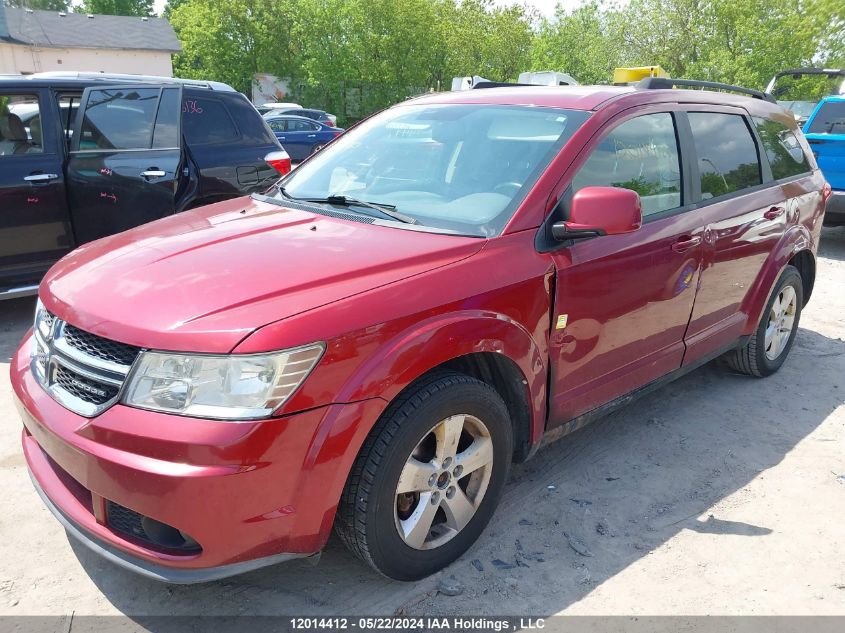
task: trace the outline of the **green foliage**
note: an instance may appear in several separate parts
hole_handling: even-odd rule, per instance
[[[153,0],[83,0],[82,7],[82,11],[86,13],[95,14],[130,16],[150,16],[154,14],[153,7]]]
[[[520,72],[529,67],[533,36],[530,14],[522,7],[498,7],[488,0],[339,0],[177,0],[167,10],[185,51],[173,60],[178,76],[223,80],[249,95],[251,78],[257,71],[293,79],[293,97],[337,113],[343,121],[347,112],[354,119],[426,90],[448,89],[453,76],[478,74],[493,80],[515,80]]]
[[[262,72],[292,79],[292,98],[335,112],[342,118],[357,118],[417,93],[448,89],[453,76],[480,75],[496,81],[513,81],[524,70],[556,70],[568,72],[583,83],[609,83],[614,67],[661,64],[673,77],[699,78],[763,88],[776,71],[789,67],[845,64],[845,3],[841,0],[632,0],[618,4],[608,0],[590,0],[571,12],[559,5],[552,19],[541,19],[529,5],[507,5],[489,0],[170,0],[165,10],[180,38],[184,51],[173,60],[179,76],[226,81],[249,95],[252,75]],[[149,10],[150,0],[85,0],[86,11],[107,12],[102,6],[133,5],[140,15]],[[819,95],[828,88],[797,84],[795,92]]]

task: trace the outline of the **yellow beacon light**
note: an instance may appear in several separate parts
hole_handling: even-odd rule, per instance
[[[632,84],[648,77],[657,77],[668,78],[669,74],[660,66],[646,66],[642,67],[622,67],[614,69],[612,81],[614,85],[623,85]]]

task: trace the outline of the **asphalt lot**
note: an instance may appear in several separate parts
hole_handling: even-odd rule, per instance
[[[0,614],[126,614],[134,617],[159,614],[534,614],[845,614],[845,254],[845,228],[824,230],[815,291],[789,360],[778,374],[763,381],[735,375],[714,363],[541,451],[533,461],[515,468],[501,507],[477,545],[445,572],[464,586],[460,597],[437,594],[438,576],[416,583],[398,583],[379,577],[360,564],[333,539],[316,567],[302,560],[201,586],[168,586],[136,576],[103,561],[67,537],[31,488],[19,446],[20,423],[13,404],[5,366],[0,380]],[[0,303],[0,359],[5,365],[30,322],[34,299]]]

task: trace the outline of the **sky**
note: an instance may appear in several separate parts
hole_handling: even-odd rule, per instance
[[[576,8],[582,4],[583,0],[528,0],[528,3],[534,6],[546,17],[553,17],[555,6],[559,1],[569,10]],[[156,13],[160,15],[163,10],[166,0],[155,0],[154,6]],[[515,4],[523,4],[518,0],[495,0],[496,4],[503,6]]]

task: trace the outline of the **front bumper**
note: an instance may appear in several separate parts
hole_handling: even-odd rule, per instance
[[[39,494],[68,531],[93,550],[123,567],[156,579],[178,583],[201,582],[241,573],[258,567],[319,552],[327,540],[347,473],[367,432],[384,407],[381,399],[319,407],[299,414],[248,423],[226,423],[168,415],[116,405],[93,419],[82,418],[56,403],[35,380],[29,368],[30,337],[26,338],[12,361],[11,379],[24,426],[22,443],[29,470]],[[144,537],[153,531],[129,532],[111,517],[113,506],[138,519],[189,535],[199,546],[188,551],[174,549]]]
[[[824,225],[841,225],[845,224],[845,190],[834,190],[827,201],[825,209]]]

